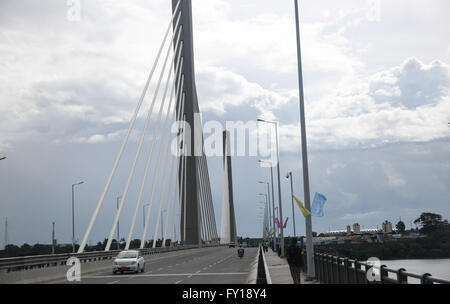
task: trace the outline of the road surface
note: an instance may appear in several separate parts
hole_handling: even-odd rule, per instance
[[[112,270],[107,272],[91,274],[84,276],[82,274],[81,282],[70,282],[70,284],[244,284],[248,281],[252,266],[257,254],[257,248],[245,248],[244,258],[240,259],[237,254],[237,248],[217,247],[212,248],[194,249],[178,251],[155,255],[145,256],[145,272],[137,274],[128,273],[113,275]]]

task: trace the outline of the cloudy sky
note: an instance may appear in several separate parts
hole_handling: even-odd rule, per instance
[[[311,193],[320,192],[328,197],[323,218],[313,218],[313,230],[344,229],[347,224],[358,222],[366,228],[379,226],[386,219],[396,223],[400,216],[408,225],[424,211],[436,212],[450,219],[450,41],[449,0],[424,1],[300,0],[301,30]],[[63,243],[71,240],[71,185],[83,179],[84,183],[76,188],[76,235],[82,237],[103,188],[171,16],[171,1],[161,0],[114,1],[110,0],[80,1],[80,19],[74,21],[69,0],[2,0],[0,4],[0,157],[7,156],[0,163],[0,228],[2,237],[7,216],[10,243],[50,243],[52,221],[56,221],[56,238]],[[194,42],[197,90],[204,121],[253,121],[258,117],[281,121],[280,133],[283,216],[290,216],[287,234],[292,234],[290,187],[284,173],[293,171],[295,193],[303,199],[301,167],[295,26],[293,1],[245,0],[193,0]],[[257,194],[266,190],[257,180],[269,181],[270,169],[259,167],[256,157],[235,157],[233,161],[235,201],[238,235],[261,236],[261,224],[255,211],[261,198]],[[93,243],[107,236],[115,213],[116,197],[121,194],[138,140],[138,132],[134,132],[90,238]],[[220,223],[223,177],[221,157],[210,157],[208,161],[217,222]],[[127,235],[142,172],[137,172],[120,221],[121,235]],[[304,233],[304,219],[296,209],[297,232]],[[140,237],[142,230],[141,212],[134,237]],[[140,115],[137,126],[142,126],[144,115]]]

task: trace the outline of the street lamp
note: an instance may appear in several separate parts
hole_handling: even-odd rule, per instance
[[[271,198],[272,204],[272,211],[276,209],[275,208],[274,201],[275,201],[274,196],[274,191],[273,172],[273,163],[272,163],[268,161],[260,160],[257,162],[261,163],[265,163],[270,164],[271,181],[272,195],[272,200]],[[272,213],[272,226],[274,230],[275,228],[275,217],[273,211]],[[273,233],[272,241],[273,243],[273,250],[275,249],[276,243],[276,238]]]
[[[257,121],[260,122],[269,123],[275,125],[276,141],[277,165],[278,188],[279,210],[280,214],[281,228],[280,226],[281,242],[281,257],[285,257],[284,242],[283,226],[282,205],[281,191],[280,170],[280,163],[279,154],[278,133],[278,122],[267,121],[262,119],[258,119]]]
[[[286,175],[286,178],[290,178],[291,190],[291,194],[292,208],[293,226],[294,237],[296,237],[295,217],[294,208],[293,190],[293,183],[292,176],[292,172],[288,172]]]
[[[270,220],[272,217],[272,227],[274,227],[275,223],[275,217],[273,216],[273,212],[272,212],[274,207],[273,200],[274,202],[273,195],[273,177],[272,180],[272,207],[271,209],[270,202],[270,195],[269,184],[268,182],[258,181],[258,183],[265,184],[267,184],[267,188],[269,205],[269,212],[268,217],[269,215],[268,225],[270,229]],[[272,241],[275,246],[275,238],[272,234]],[[271,167],[271,177],[272,175],[272,165]],[[259,162],[264,162],[260,160]]]
[[[73,253],[75,253],[75,224],[74,213],[74,187],[78,185],[80,185],[84,183],[85,182],[81,181],[75,184],[72,184],[72,241]]]
[[[277,228],[274,226],[274,234],[277,239],[279,236],[279,229],[275,229]],[[279,208],[277,207],[275,207],[274,213],[277,218],[278,218],[278,212],[277,212]],[[276,231],[278,230],[278,236],[276,235]]]
[[[4,157],[0,158],[0,160],[3,160],[7,158],[8,157]]]
[[[307,210],[311,210],[310,201],[309,177],[308,168],[307,145],[305,115],[304,102],[303,81],[302,64],[301,53],[300,36],[299,21],[298,0],[295,0],[295,15],[296,27],[297,49],[298,73],[299,95],[300,124],[301,134],[302,159],[303,169],[303,178],[304,194],[305,206]],[[314,253],[314,249],[312,239],[312,222],[311,215],[309,215],[305,217],[306,233],[307,272],[307,279],[312,280],[315,276]]]
[[[269,199],[268,201],[268,196],[267,194],[259,193],[258,195],[259,195],[265,196],[266,200],[265,205],[266,205],[265,207],[266,209],[268,205],[270,209]],[[270,218],[271,217],[267,216],[267,224],[270,225]]]

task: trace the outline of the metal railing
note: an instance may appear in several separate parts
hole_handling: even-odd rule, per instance
[[[396,269],[391,269],[384,265],[380,265],[378,280],[373,282],[369,281],[366,275],[370,268],[375,267],[366,262],[320,253],[315,253],[315,264],[316,276],[320,283],[327,284],[410,284],[412,279],[421,284],[450,284],[450,281],[432,277],[431,274],[427,273],[420,275],[408,272],[404,268]]]
[[[20,257],[4,258],[0,259],[0,272],[7,272],[34,269],[66,265],[66,261],[71,257],[77,257],[81,263],[86,263],[105,260],[110,260],[116,257],[121,250],[113,250],[109,251],[101,251],[81,253],[54,254],[52,255],[41,255]],[[149,255],[181,250],[198,248],[198,245],[183,245],[181,246],[149,248],[139,249],[143,255]],[[203,245],[203,247],[217,247],[221,245],[212,244],[210,245]]]

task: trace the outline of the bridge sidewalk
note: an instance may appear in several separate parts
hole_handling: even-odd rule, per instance
[[[268,252],[264,252],[264,256],[272,283],[273,284],[294,284],[290,271],[289,266],[287,260],[279,257],[277,253],[269,249]]]
[[[270,277],[273,284],[294,284],[290,270],[289,265],[286,258],[280,258],[277,253],[269,249],[268,252],[265,252],[264,255]],[[306,273],[301,272],[301,284],[320,284],[316,281],[306,281]]]

